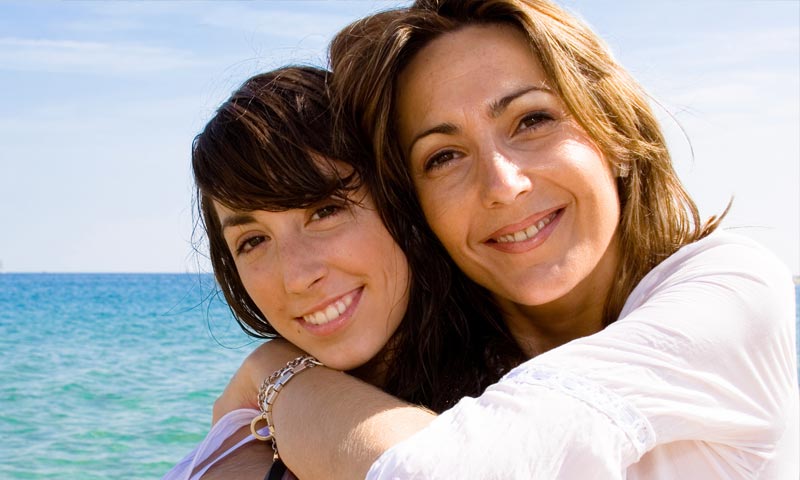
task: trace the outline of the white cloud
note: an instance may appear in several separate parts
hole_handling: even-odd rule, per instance
[[[314,39],[324,46],[331,35],[355,19],[375,11],[404,4],[390,1],[339,1],[335,2],[294,0],[290,2],[173,2],[166,1],[142,3],[138,2],[106,2],[84,5],[88,18],[70,21],[66,26],[75,32],[110,32],[146,30],[156,25],[168,25],[170,21],[176,24],[192,25],[222,29],[241,35],[267,34],[275,38],[297,40]]]
[[[132,44],[120,44],[97,42],[54,39],[35,39],[7,37],[0,39],[0,69],[16,71],[65,73],[122,74],[150,73],[160,71],[182,69],[202,65],[206,63],[191,53],[175,49]]]
[[[230,8],[222,4],[214,4],[208,8],[198,12],[199,21],[206,25],[246,32],[251,31],[268,31],[271,35],[299,39],[310,36],[322,37],[326,41],[328,36],[352,21],[352,16],[339,14],[330,12],[253,8],[241,5],[235,9]]]

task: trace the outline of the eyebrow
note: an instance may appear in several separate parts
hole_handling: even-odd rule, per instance
[[[533,91],[539,91],[552,94],[552,90],[546,87],[538,86],[526,86],[515,91],[497,100],[490,103],[489,108],[489,113],[492,118],[498,118],[512,102],[522,96]],[[459,129],[456,125],[449,123],[442,123],[426,130],[420,133],[414,137],[409,145],[408,151],[410,152],[417,141],[427,136],[434,134],[438,134],[451,135],[457,133]]]
[[[552,94],[552,90],[546,87],[534,86],[526,86],[507,95],[493,102],[489,105],[489,111],[492,118],[498,118],[514,100],[533,91],[539,91]]]
[[[221,224],[223,232],[225,229],[244,225],[255,222],[255,218],[251,214],[243,213],[235,213],[224,218]]]
[[[451,135],[455,133],[459,130],[458,127],[450,123],[442,123],[426,130],[420,133],[414,137],[412,141],[409,145],[409,151],[411,151],[416,142],[425,137],[434,134],[438,134]]]

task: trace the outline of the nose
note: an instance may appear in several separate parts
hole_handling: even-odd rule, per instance
[[[532,190],[532,179],[521,170],[519,163],[496,149],[484,155],[480,162],[481,167],[478,180],[483,203],[488,208],[512,204],[517,198]]]
[[[300,294],[306,292],[321,283],[328,273],[328,267],[325,261],[324,248],[311,242],[295,241],[280,246],[279,259],[285,292],[292,294]]]

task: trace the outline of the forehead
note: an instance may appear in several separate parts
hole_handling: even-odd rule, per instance
[[[474,112],[489,114],[502,99],[512,93],[532,88],[549,90],[547,77],[525,34],[514,26],[493,24],[468,26],[442,35],[420,50],[398,77],[396,107],[399,137],[401,144],[409,142],[416,134],[441,124],[460,124],[464,116]]]
[[[469,85],[487,85],[485,79],[492,79],[491,87],[504,86],[511,88],[521,88],[520,82],[546,83],[546,75],[525,34],[517,28],[509,25],[492,24],[488,25],[472,25],[441,35],[420,50],[403,70],[398,79],[398,91],[400,100],[426,95],[430,97],[435,93],[440,100],[443,93],[451,92],[454,100]]]

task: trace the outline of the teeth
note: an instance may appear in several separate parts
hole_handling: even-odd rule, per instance
[[[537,223],[525,229],[512,234],[508,234],[498,237],[496,241],[499,243],[503,243],[520,242],[534,237],[535,235],[555,218],[557,212],[555,212],[541,220]]]
[[[333,305],[329,305],[325,310],[325,316],[328,318],[335,318],[339,316],[339,314],[338,309]]]
[[[352,303],[355,293],[346,296],[329,305],[322,310],[310,313],[301,317],[307,322],[316,325],[322,325],[338,318],[341,314],[345,312]]]

